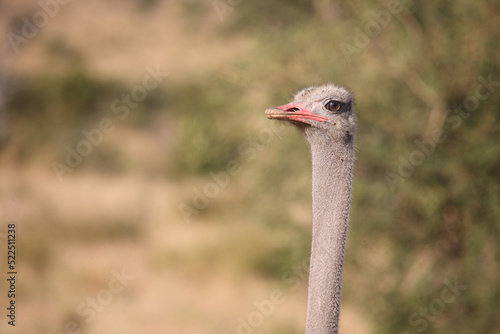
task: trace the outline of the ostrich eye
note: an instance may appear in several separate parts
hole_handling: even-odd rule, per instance
[[[341,109],[342,105],[342,103],[338,101],[332,100],[325,104],[325,108],[330,111],[335,112],[339,111]]]

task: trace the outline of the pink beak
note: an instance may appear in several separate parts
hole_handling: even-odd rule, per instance
[[[266,116],[270,119],[276,119],[292,121],[296,121],[307,124],[310,124],[309,120],[320,121],[324,122],[329,120],[328,118],[323,116],[317,115],[308,110],[304,109],[298,104],[290,103],[285,105],[276,107],[270,108],[265,111]]]

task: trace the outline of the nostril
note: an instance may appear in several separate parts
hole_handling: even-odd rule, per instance
[[[286,109],[286,111],[293,112],[299,111],[299,108],[293,107],[294,108],[290,108]]]

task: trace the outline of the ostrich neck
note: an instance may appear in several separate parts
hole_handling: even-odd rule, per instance
[[[329,142],[322,145],[311,145],[313,178],[312,196],[313,208],[313,224],[310,271],[306,327],[306,334],[337,334],[340,309],[341,288],[343,267],[351,198],[352,176],[354,157],[353,142],[333,144]]]

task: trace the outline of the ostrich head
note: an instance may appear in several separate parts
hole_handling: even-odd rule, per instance
[[[275,119],[288,121],[297,126],[311,145],[319,142],[327,144],[333,140],[338,141],[342,141],[346,144],[352,144],[356,126],[356,120],[353,106],[354,102],[352,95],[346,88],[332,84],[320,86],[315,86],[303,89],[294,96],[291,103],[282,106],[270,108],[266,110],[266,116],[270,119]]]

